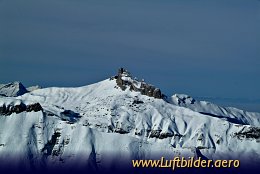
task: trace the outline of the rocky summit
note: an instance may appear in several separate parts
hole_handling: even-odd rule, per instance
[[[141,94],[156,98],[163,98],[164,95],[162,94],[160,89],[153,86],[153,85],[145,83],[147,82],[141,81],[141,82],[137,80],[132,78],[131,73],[129,73],[126,69],[122,68],[121,67],[118,71],[118,74],[115,76],[114,77],[116,80],[117,85],[123,90],[125,90],[127,87],[128,86],[131,88],[129,89],[138,92],[142,93]]]

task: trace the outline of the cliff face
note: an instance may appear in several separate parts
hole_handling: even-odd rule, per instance
[[[143,81],[140,82],[140,81],[133,79],[131,75],[128,71],[123,68],[120,68],[118,71],[118,73],[116,77],[115,75],[117,85],[123,90],[124,90],[129,86],[131,91],[132,90],[138,92],[139,92],[143,95],[146,95],[150,97],[159,98],[159,99],[163,98],[163,94],[162,94],[160,89],[150,84],[148,84]]]
[[[29,104],[27,105],[21,102],[20,103],[15,105],[11,104],[8,105],[4,104],[1,106],[0,107],[0,115],[2,115],[7,116],[12,114],[15,113],[17,114],[23,112],[32,112],[32,111],[36,112],[41,111],[43,110],[40,104],[38,103]]]

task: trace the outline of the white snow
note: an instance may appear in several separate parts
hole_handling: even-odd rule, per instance
[[[22,95],[27,92],[28,92],[27,90],[20,82],[16,81],[11,83],[5,84],[0,84],[0,97],[1,95],[4,96],[13,97],[17,96]]]
[[[0,116],[0,159],[4,159],[10,156],[17,156],[29,166],[31,161],[37,164],[45,160],[46,164],[62,166],[64,164],[71,162],[80,155],[82,159],[82,164],[77,163],[73,167],[79,167],[87,162],[89,166],[98,166],[99,168],[108,169],[115,166],[115,162],[124,157],[131,159],[139,159],[148,158],[159,153],[162,156],[172,156],[178,154],[187,156],[196,156],[196,147],[205,156],[212,159],[217,159],[226,157],[243,159],[252,153],[255,160],[260,160],[260,147],[259,140],[251,138],[238,139],[234,134],[254,126],[260,126],[260,114],[247,112],[233,108],[225,108],[206,102],[197,101],[186,95],[174,95],[169,103],[161,99],[157,99],[143,95],[138,92],[130,91],[128,88],[124,91],[117,87],[115,80],[105,80],[91,85],[75,88],[58,88],[54,87],[35,90],[18,97],[6,97],[0,98],[0,108],[3,104],[8,105],[14,105],[20,102],[29,103],[40,103],[44,110],[43,112],[25,112],[8,116]],[[47,158],[41,158],[42,154],[47,154],[46,145],[52,138],[55,132],[61,133]],[[69,110],[79,114],[78,116],[63,116],[65,110]],[[160,137],[151,138],[152,132],[157,131]],[[132,103],[135,100],[143,101],[143,103],[137,104]],[[168,137],[163,137],[167,132],[170,136]],[[28,157],[30,153],[34,154],[33,157]],[[57,156],[52,154],[57,153]]]

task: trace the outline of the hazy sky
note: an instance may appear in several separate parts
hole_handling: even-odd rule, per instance
[[[122,66],[128,69],[132,74],[149,82],[161,88],[165,94],[184,93],[194,96],[200,96],[254,100],[260,101],[260,33],[260,0],[254,0],[159,0],[41,0],[0,0],[0,83],[4,83],[17,80],[28,86],[36,84],[44,86],[80,86],[99,81],[115,74],[118,68]]]

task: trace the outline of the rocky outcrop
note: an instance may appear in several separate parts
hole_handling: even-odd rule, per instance
[[[8,105],[2,104],[4,105],[0,106],[0,115],[4,115],[7,116],[12,114],[15,113],[17,114],[25,111],[28,112],[32,112],[32,111],[36,112],[41,111],[43,110],[40,104],[38,103],[37,103],[26,105],[23,103],[21,103],[17,105]]]
[[[245,128],[241,130],[241,131],[234,134],[236,138],[237,137],[239,139],[244,139],[244,138],[248,139],[252,138],[250,139],[260,139],[260,128],[258,127],[247,127],[249,128]]]
[[[129,86],[131,91],[132,90],[138,92],[142,93],[141,94],[156,98],[160,98],[159,99],[163,98],[164,95],[162,94],[160,89],[153,86],[153,85],[145,83],[144,81],[140,81],[133,79],[132,78],[131,74],[126,70],[124,68],[120,68],[118,71],[118,74],[114,77],[116,80],[117,85],[123,90],[124,90]]]
[[[155,138],[164,139],[169,137],[173,137],[175,135],[172,133],[166,132],[164,133],[160,130],[151,130],[149,137],[150,138]]]
[[[39,103],[36,103],[28,105],[26,107],[26,112],[30,112],[34,111],[35,112],[42,111],[43,109]]]
[[[144,102],[140,100],[135,99],[137,100],[134,100],[132,104],[134,105],[135,104],[143,104]]]
[[[116,133],[122,134],[126,134],[129,133],[129,132],[121,128],[117,128],[113,131]]]
[[[129,82],[122,79],[122,77],[131,77],[129,73],[125,70],[125,69],[121,68],[118,70],[118,73],[116,77],[115,75],[117,85],[123,90],[125,90],[127,85],[129,85]]]
[[[40,151],[43,152],[45,156],[54,155],[52,156],[57,156],[61,153],[58,152],[60,151],[54,150],[54,147],[58,141],[58,140],[61,135],[61,133],[59,132],[54,132],[54,133],[51,138],[52,139],[48,141],[47,144],[45,144],[44,148]]]

